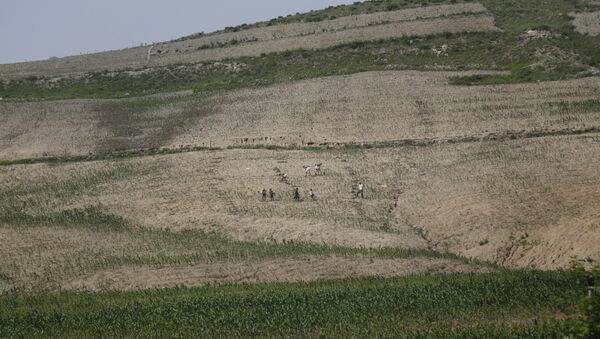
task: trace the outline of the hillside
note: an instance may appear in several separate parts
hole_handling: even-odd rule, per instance
[[[588,271],[600,263],[600,34],[600,2],[585,0],[481,1],[385,0],[339,6],[128,49],[0,66],[0,304],[14,307],[14,312],[0,311],[0,336],[68,335],[73,336],[169,336],[176,325],[184,333],[268,336],[368,336],[479,337],[552,336],[571,334],[587,316],[578,303],[592,278]],[[294,186],[300,188],[301,202],[291,199]],[[124,317],[136,324],[138,332],[126,328]],[[323,308],[323,299],[338,306],[335,311]],[[355,192],[360,181],[365,185],[364,198]],[[263,189],[275,191],[274,198],[260,196]],[[370,312],[360,311],[364,300],[372,307]],[[377,297],[382,288],[392,299]],[[160,322],[150,310],[164,313]],[[235,327],[230,312],[238,312]],[[57,299],[68,308],[56,309]]]
[[[154,45],[66,58],[57,58],[45,61],[13,64],[3,66],[0,70],[4,75],[17,77],[47,75],[54,76],[64,74],[105,70],[112,71],[127,68],[137,68],[209,61],[216,61],[233,58],[259,56],[263,54],[298,49],[321,49],[356,42],[396,38],[407,36],[422,36],[443,33],[489,31],[495,30],[493,19],[484,7],[477,3],[433,6],[350,16],[313,23],[293,23],[267,27],[251,28],[235,32],[219,33],[187,39],[181,41],[167,42]]]
[[[408,139],[454,140],[465,137],[482,138],[509,133],[524,135],[529,132],[562,133],[599,126],[600,115],[594,113],[600,110],[600,77],[589,77],[565,81],[487,86],[478,88],[448,85],[448,79],[474,73],[450,72],[385,71],[360,73],[346,76],[327,77],[252,89],[236,90],[208,96],[185,95],[107,100],[85,99],[33,102],[6,102],[2,104],[0,151],[0,160],[52,156],[81,155],[131,149],[164,147],[175,149],[182,146],[217,147],[295,146],[390,142]]]

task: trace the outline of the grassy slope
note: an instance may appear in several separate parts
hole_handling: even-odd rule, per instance
[[[347,74],[370,70],[401,69],[427,69],[443,67],[454,69],[499,69],[512,71],[510,76],[490,76],[479,78],[455,79],[456,84],[484,84],[559,79],[576,76],[600,64],[600,36],[592,37],[575,33],[567,13],[586,9],[582,0],[549,0],[519,1],[481,0],[483,4],[491,11],[503,33],[452,34],[415,39],[411,38],[365,43],[356,43],[319,51],[299,50],[266,55],[255,58],[241,58],[234,61],[245,65],[240,72],[231,72],[223,69],[195,71],[175,66],[160,67],[144,75],[133,78],[124,74],[110,76],[106,73],[93,73],[93,77],[84,83],[78,80],[64,80],[51,89],[35,84],[35,78],[23,79],[0,89],[0,96],[11,98],[54,98],[96,97],[100,98],[130,96],[192,88],[203,92],[248,87],[253,87],[337,74]],[[365,13],[416,6],[419,2],[401,1],[377,1],[361,3],[276,20],[270,24],[317,20],[355,13]],[[552,38],[525,42],[519,37],[525,30],[534,29],[550,29],[556,36]],[[445,44],[451,47],[447,57],[436,57],[430,48]],[[418,48],[420,53],[405,53],[410,49]],[[448,3],[453,1],[432,1],[424,3]]]
[[[582,296],[586,285],[585,275],[582,271],[552,272],[522,271],[517,272],[504,271],[490,274],[453,274],[441,276],[429,275],[390,279],[368,278],[309,283],[248,285],[115,293],[64,293],[55,295],[25,296],[7,294],[0,298],[0,336],[42,336],[46,337],[117,336],[154,337],[193,336],[245,337],[250,336],[357,337],[374,336],[398,337],[408,335],[446,337],[489,337],[556,336],[562,328],[554,319],[578,317],[576,302]]]

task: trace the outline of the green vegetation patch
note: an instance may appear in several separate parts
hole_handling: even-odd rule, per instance
[[[44,163],[53,164],[57,164],[75,162],[98,161],[109,160],[115,160],[158,155],[172,154],[192,152],[204,152],[222,150],[222,148],[216,147],[194,146],[184,146],[176,148],[144,148],[124,150],[83,155],[61,156],[55,156],[31,158],[26,158],[11,160],[0,160],[0,166],[7,166],[33,164]]]
[[[532,18],[539,18],[540,23],[556,23],[563,25],[562,17],[570,11],[592,11],[598,9],[600,6],[597,2],[588,0],[554,0],[550,1],[540,0],[525,1],[507,0],[503,1],[499,0],[372,0],[368,1],[358,1],[348,5],[331,6],[321,10],[313,10],[306,13],[298,13],[271,19],[269,21],[252,24],[244,24],[233,27],[228,27],[223,30],[215,33],[226,32],[234,32],[246,29],[292,23],[303,22],[316,22],[334,19],[346,16],[398,10],[426,6],[477,2],[484,5],[496,17],[497,23],[503,29],[512,28],[516,30],[529,27],[532,23]],[[205,35],[203,32],[178,39],[178,41],[190,39]],[[548,4],[545,6],[539,5]]]
[[[491,273],[477,273],[415,276],[398,278],[366,278],[307,283],[242,285],[127,292],[93,293],[67,293],[44,295],[25,295],[15,292],[0,297],[0,337],[26,336],[65,337],[97,336],[172,337],[186,336],[219,337],[291,336],[362,337],[383,336],[390,337],[435,335],[441,337],[554,336],[558,335],[564,327],[554,321],[556,317],[569,319],[578,316],[577,302],[584,294],[586,286],[586,272],[577,270],[568,272],[506,271]]]
[[[9,274],[6,273],[2,271],[0,271],[0,281],[8,282],[12,280]]]
[[[46,270],[41,280],[37,276],[34,281],[27,282],[31,290],[45,290],[54,288],[56,284],[67,277],[80,276],[98,271],[129,266],[146,266],[158,268],[163,267],[189,265],[226,260],[239,261],[308,256],[328,256],[332,255],[348,257],[364,256],[374,258],[429,258],[454,260],[467,264],[496,269],[496,265],[474,259],[462,257],[452,253],[423,249],[395,248],[359,248],[301,242],[285,241],[281,243],[271,242],[252,242],[231,240],[216,232],[206,232],[195,230],[174,231],[166,230],[153,230],[135,227],[122,218],[105,212],[103,210],[90,207],[82,210],[69,210],[50,215],[32,216],[21,213],[13,215],[0,215],[2,227],[8,227],[18,230],[34,227],[47,227],[78,230],[98,233],[95,238],[97,242],[107,243],[114,235],[130,244],[126,248],[116,249],[109,247],[95,249],[91,252],[86,249],[63,247],[70,245],[59,242],[46,246],[47,250],[60,249],[71,254],[67,256],[60,255],[54,260],[48,260]],[[21,287],[24,282],[14,281],[14,287]]]
[[[108,256],[104,264],[110,264],[104,268],[120,267],[124,265],[161,267],[177,265],[191,265],[219,260],[250,260],[280,258],[290,258],[309,255],[322,256],[336,255],[349,257],[356,256],[365,256],[377,258],[431,258],[455,260],[470,264],[492,267],[496,267],[495,265],[445,252],[440,252],[424,249],[390,248],[359,248],[289,241],[281,243],[269,242],[251,242],[230,240],[215,232],[210,233],[190,230],[179,232],[143,230],[139,230],[131,233],[132,239],[141,240],[155,250],[142,253],[132,253],[122,256]]]
[[[70,209],[55,213],[49,213],[38,215],[32,215],[27,213],[20,209],[4,209],[0,210],[0,224],[4,226],[9,225],[13,226],[17,225],[24,226],[34,226],[38,227],[45,226],[53,226],[60,225],[61,227],[86,229],[94,231],[119,231],[124,230],[127,226],[126,220],[120,217],[105,212],[102,206],[86,206],[88,207]]]
[[[0,88],[0,95],[5,98],[42,99],[87,98],[113,98],[145,95],[154,93],[190,89],[203,93],[252,87],[258,87],[326,76],[348,74],[366,71],[397,70],[411,69],[420,70],[429,70],[434,64],[436,69],[498,69],[496,59],[500,54],[494,49],[478,48],[502,37],[500,33],[471,33],[467,34],[447,34],[436,36],[397,39],[369,42],[358,42],[321,50],[305,50],[301,49],[263,55],[259,57],[245,57],[224,62],[240,64],[240,71],[232,72],[225,69],[210,67],[211,63],[192,65],[177,65],[158,67],[133,77],[124,72],[113,73],[105,72],[96,72],[84,81],[68,78],[53,82],[52,86],[47,86],[44,78],[12,80]],[[439,57],[432,49],[446,44],[450,51],[447,56]]]
[[[14,260],[0,263],[0,270],[15,279],[6,280],[10,287],[38,292],[58,290],[66,279],[88,275],[96,272],[120,268],[135,267],[151,267],[155,268],[174,267],[228,261],[237,262],[273,259],[295,258],[307,256],[329,256],[401,259],[418,258],[444,259],[472,265],[474,269],[485,267],[497,269],[495,265],[463,257],[450,253],[444,253],[426,249],[382,248],[355,248],[332,245],[287,241],[281,243],[269,242],[248,242],[231,240],[218,233],[193,230],[182,231],[154,230],[135,227],[122,218],[103,211],[89,208],[82,210],[68,210],[60,213],[35,217],[21,214],[10,216],[9,220],[0,220],[1,228],[10,228],[13,237],[27,237],[32,227],[42,227],[41,232],[55,240],[51,242],[22,247],[22,251],[36,253],[41,249],[45,255],[40,260],[30,261],[23,261],[23,256]],[[88,239],[94,243],[73,244],[69,238]],[[64,239],[64,230],[70,231],[72,236]],[[27,271],[37,272],[31,274]]]
[[[553,112],[561,114],[565,114],[574,112],[585,113],[596,113],[600,112],[600,99],[588,99],[590,100],[578,101],[563,101],[546,103],[545,106],[549,108]]]

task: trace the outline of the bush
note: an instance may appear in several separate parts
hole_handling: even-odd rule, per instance
[[[587,292],[585,296],[581,298],[578,306],[581,313],[579,317],[566,323],[563,332],[564,336],[571,336],[581,338],[600,338],[600,267],[596,267],[590,272],[584,273],[585,281],[585,285],[587,285]],[[583,271],[580,267],[578,270]]]

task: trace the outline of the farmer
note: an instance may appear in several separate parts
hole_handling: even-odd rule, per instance
[[[315,198],[315,195],[312,189],[312,187],[309,191],[309,195],[311,199],[312,200],[316,199]]]
[[[273,201],[274,199],[275,193],[270,187],[269,192],[270,200]]]
[[[360,193],[361,198],[364,198],[363,192],[364,188],[364,184],[363,186],[362,182],[359,182],[357,186],[356,198],[357,197],[358,197]]]
[[[310,166],[304,166],[305,174],[305,176],[312,176],[312,167]]]
[[[265,201],[266,201],[267,193],[266,189],[263,188],[261,192],[262,196],[262,200]]]
[[[299,188],[297,187],[295,187],[293,191],[293,199],[296,201],[300,201],[300,197]]]
[[[394,208],[396,208],[398,203],[398,199],[400,198],[400,194],[403,192],[400,191],[396,191],[393,196],[394,202]]]

